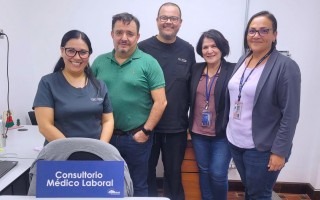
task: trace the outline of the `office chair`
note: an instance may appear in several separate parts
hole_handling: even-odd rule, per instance
[[[36,194],[37,160],[65,161],[63,160],[93,160],[116,161],[124,161],[124,196],[133,196],[133,186],[128,167],[126,163],[116,148],[110,144],[97,139],[85,138],[65,138],[63,139],[58,139],[48,143],[40,152],[37,158],[33,163],[30,168],[29,177],[30,185],[28,193],[29,196],[35,196]]]
[[[29,111],[28,114],[32,125],[38,125],[36,120],[35,113],[34,111]]]

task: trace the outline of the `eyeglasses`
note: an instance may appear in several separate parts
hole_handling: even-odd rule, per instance
[[[262,36],[266,36],[269,32],[269,31],[273,29],[270,28],[262,28],[258,30],[254,29],[249,29],[248,31],[248,35],[253,37],[258,32],[259,35]]]
[[[176,23],[181,19],[179,17],[173,16],[159,16],[160,22],[167,22],[169,18],[172,23]]]
[[[79,56],[79,57],[83,59],[84,59],[88,58],[90,54],[89,51],[83,50],[78,51],[73,48],[64,48],[65,50],[65,54],[70,57],[72,57],[76,56],[77,52]]]

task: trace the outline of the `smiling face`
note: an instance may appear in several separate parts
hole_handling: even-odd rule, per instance
[[[114,27],[111,33],[111,35],[113,39],[114,46],[116,53],[119,57],[125,58],[129,58],[133,53],[135,50],[137,46],[137,40],[138,42],[140,36],[138,32],[136,23],[132,20],[129,24],[119,20],[115,22]]]
[[[178,7],[177,7],[173,5],[165,5],[159,10],[159,14],[157,18],[157,24],[159,32],[158,39],[163,42],[170,43],[175,41],[176,37],[177,34],[180,28],[182,23],[181,14]]]
[[[63,48],[62,46],[61,49],[61,57],[63,58],[65,65],[64,71],[65,70],[66,70],[71,73],[83,73],[85,68],[88,64],[89,60],[89,56],[86,58],[81,58],[86,56],[82,56],[80,57],[79,53],[82,55],[84,55],[84,52],[89,52],[89,49],[87,44],[80,38],[78,39],[70,39]],[[73,56],[67,55],[65,51],[69,49],[70,50],[71,49],[77,51],[75,55]]]
[[[272,41],[273,42],[276,40],[277,34],[272,28],[272,21],[268,18],[265,16],[259,16],[255,18],[254,18],[250,24],[248,28],[249,32],[250,33],[250,29],[253,32],[252,30],[259,31],[259,29],[262,34],[258,33],[260,32],[255,32],[255,34],[248,34],[247,35],[247,41],[249,48],[253,51],[251,52],[261,54],[265,54],[271,49],[272,45]],[[266,33],[267,28],[269,31]]]
[[[213,39],[205,37],[203,40],[202,47],[202,55],[205,60],[206,61],[208,65],[216,65],[220,63],[222,55],[221,51],[220,51],[215,42]]]

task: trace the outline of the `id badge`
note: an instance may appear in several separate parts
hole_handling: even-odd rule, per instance
[[[201,125],[204,127],[210,127],[211,125],[211,123],[212,113],[207,110],[203,110],[202,115],[202,121]]]
[[[241,118],[241,112],[243,103],[239,101],[236,101],[234,105],[233,114],[233,118],[236,119],[240,120]]]

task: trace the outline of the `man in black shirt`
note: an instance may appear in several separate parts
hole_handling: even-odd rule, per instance
[[[159,31],[158,35],[154,36],[139,43],[138,45],[140,49],[156,58],[160,64],[164,73],[166,85],[167,106],[160,121],[155,129],[154,141],[149,161],[149,173],[148,178],[149,196],[157,196],[156,175],[156,168],[161,150],[164,169],[164,195],[172,200],[184,200],[184,192],[181,180],[181,166],[184,156],[187,140],[188,117],[189,103],[189,87],[190,71],[195,61],[194,47],[187,42],[176,36],[182,23],[180,7],[173,3],[165,3],[159,9],[157,19],[156,19]]]

